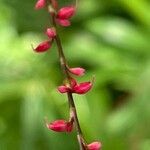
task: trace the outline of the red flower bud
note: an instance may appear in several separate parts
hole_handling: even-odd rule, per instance
[[[46,35],[50,38],[54,38],[56,35],[56,29],[54,28],[47,28],[46,33]]]
[[[69,71],[73,74],[79,76],[83,76],[85,72],[85,69],[79,67],[77,68],[69,68]]]
[[[64,7],[59,10],[57,16],[57,18],[62,19],[62,20],[69,19],[74,15],[75,11],[75,7],[73,6],[67,6],[69,7]]]
[[[87,145],[88,149],[89,150],[100,150],[101,148],[101,143],[99,142],[92,142],[92,143]]]
[[[45,41],[41,43],[35,48],[34,49],[33,47],[34,51],[38,52],[38,53],[47,51],[51,46],[51,42],[49,41]]]
[[[35,5],[35,9],[41,9],[45,7],[46,3],[46,1],[44,0],[38,0]]]
[[[84,82],[79,84],[78,84],[73,88],[73,92],[79,94],[84,94],[88,92],[92,87],[92,82]]]
[[[71,25],[70,21],[66,19],[56,19],[56,22],[60,25],[66,27]]]
[[[73,123],[65,121],[66,120],[57,120],[49,124],[47,124],[47,128],[57,132],[71,132],[73,128]]]

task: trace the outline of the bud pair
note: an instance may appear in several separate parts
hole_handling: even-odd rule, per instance
[[[58,91],[61,93],[66,93],[67,92],[79,94],[84,94],[88,92],[92,87],[93,83],[92,85],[92,82],[86,82],[80,83],[78,84],[75,79],[71,78],[70,81],[70,83],[65,83],[67,84],[58,87]]]
[[[49,38],[49,40],[42,42],[35,48],[33,48],[35,52],[41,53],[39,52],[44,52],[51,48],[53,42],[53,38],[54,39],[56,35],[56,31],[55,28],[51,27],[53,28],[47,28],[46,33],[46,34]]]
[[[73,121],[68,122],[64,120],[57,120],[49,124],[48,123],[46,124],[47,128],[57,132],[71,132],[73,129]]]
[[[75,7],[73,6],[66,6],[68,7],[64,7],[59,10],[57,14],[56,19],[57,23],[61,25],[62,26],[66,26],[66,27],[71,25],[70,20],[69,20],[75,13]]]
[[[56,16],[56,19],[57,23],[61,25],[62,26],[70,26],[71,23],[70,23],[69,19],[74,15],[75,11],[75,7],[73,6],[66,6],[68,7],[64,7],[59,10]],[[46,0],[38,0],[35,5],[35,9],[38,9],[36,10],[44,8],[46,5]],[[52,5],[54,9],[57,9],[58,8],[58,4],[56,0],[52,0]]]

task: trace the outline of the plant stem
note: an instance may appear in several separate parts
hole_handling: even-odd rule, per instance
[[[52,20],[52,25],[55,27],[57,35],[56,33],[55,41],[57,46],[57,47],[59,55],[59,59],[62,70],[63,71],[65,76],[68,81],[69,84],[70,82],[70,78],[71,78],[69,73],[68,70],[67,66],[68,66],[63,50],[61,42],[59,35],[57,31],[57,25],[56,27],[55,17],[56,17],[54,13],[52,16],[51,14]],[[77,132],[77,137],[80,148],[80,150],[86,150],[88,149],[84,146],[83,142],[84,142],[82,133],[78,118],[76,108],[73,97],[72,93],[68,92],[67,94],[69,106],[74,119],[75,125]]]

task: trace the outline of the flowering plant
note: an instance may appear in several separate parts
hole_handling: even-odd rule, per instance
[[[80,148],[80,150],[100,150],[101,148],[101,143],[97,141],[89,144],[87,144],[83,136],[78,118],[76,110],[75,103],[74,105],[73,93],[78,94],[86,94],[92,88],[93,82],[93,81],[84,82],[80,83],[77,83],[76,79],[73,78],[72,75],[81,76],[85,75],[85,69],[80,67],[71,68],[68,64],[63,50],[60,38],[58,33],[57,26],[58,25],[65,27],[67,27],[71,25],[71,21],[70,20],[76,12],[76,6],[69,6],[63,7],[59,9],[57,0],[38,0],[35,5],[35,9],[37,10],[39,9],[46,8],[51,17],[51,19],[52,27],[47,28],[46,32],[44,33],[47,35],[48,39],[40,43],[37,47],[33,48],[34,51],[38,53],[42,53],[48,51],[51,47],[54,41],[56,44],[58,49],[59,57],[60,64],[65,77],[63,84],[58,87],[58,91],[63,94],[64,93],[66,93],[68,98],[69,107],[70,113],[70,117],[67,121],[62,119],[54,121],[50,123],[46,122],[46,125],[48,129],[58,132],[71,132],[74,128],[75,127],[77,132],[77,136]]]

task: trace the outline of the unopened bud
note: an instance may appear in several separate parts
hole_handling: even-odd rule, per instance
[[[56,29],[52,27],[53,28],[47,28],[46,33],[46,35],[50,38],[54,38],[56,35]]]
[[[75,7],[73,6],[67,6],[69,7],[64,7],[62,8],[58,11],[57,18],[65,20],[65,19],[69,19],[74,15],[75,11]]]
[[[63,85],[58,87],[58,91],[61,93],[65,93],[70,91],[71,90],[67,87]]]
[[[88,149],[89,150],[100,150],[101,148],[101,143],[99,142],[92,142],[92,143],[87,145]]]
[[[71,24],[69,20],[65,19],[56,19],[56,22],[60,25],[66,27],[70,26]]]
[[[67,79],[64,84],[65,85],[62,85],[58,87],[58,91],[61,93],[73,92],[73,89],[77,84],[76,80],[74,78],[70,78],[69,82]]]
[[[73,88],[73,92],[79,94],[84,94],[88,92],[92,87],[92,82],[84,82],[79,84],[78,84]]]
[[[46,1],[44,0],[38,0],[35,5],[35,9],[38,9],[36,10],[44,8],[46,4]]]
[[[85,69],[78,67],[76,68],[69,68],[69,71],[73,74],[79,76],[83,76],[85,72]]]
[[[65,121],[66,120],[57,120],[49,124],[47,124],[47,128],[57,132],[71,132],[73,128],[73,123]]]
[[[33,47],[34,51],[38,52],[38,53],[47,51],[51,46],[51,42],[49,41],[45,41],[41,43],[35,48],[34,49]]]

